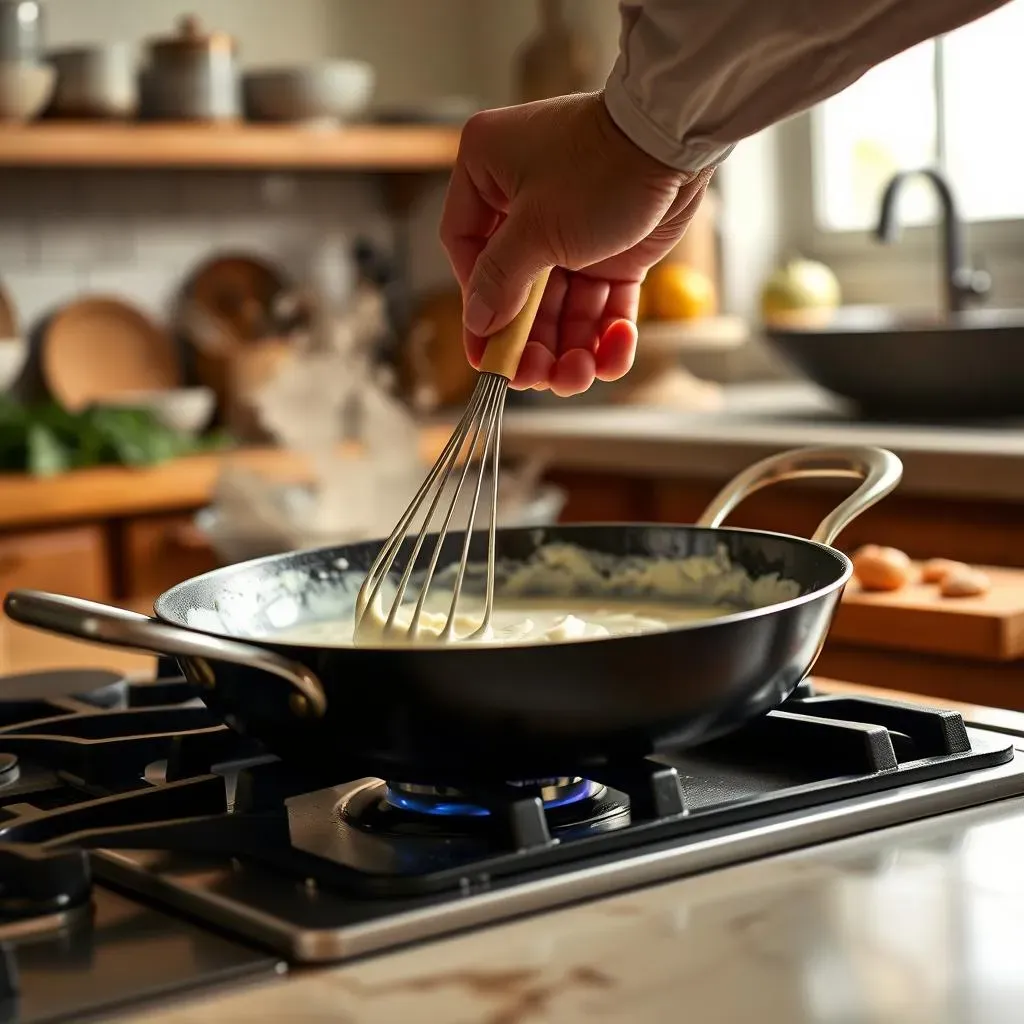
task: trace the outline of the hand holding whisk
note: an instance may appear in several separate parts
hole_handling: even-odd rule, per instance
[[[540,306],[550,272],[546,269],[533,283],[526,304],[514,320],[489,339],[480,366],[480,376],[466,410],[445,447],[368,572],[357,597],[355,635],[357,641],[379,634],[386,641],[403,631],[408,639],[417,639],[427,597],[458,502],[475,461],[477,472],[447,617],[437,637],[441,642],[487,638],[490,634],[494,600],[495,553],[501,429],[508,384],[514,376]],[[455,636],[455,623],[470,552],[470,543],[488,465],[491,469],[485,601],[481,623],[466,636]],[[457,475],[455,486],[433,542],[432,551],[407,623],[399,618],[418,559],[449,483]],[[391,607],[384,609],[380,594],[411,534],[412,524],[426,508],[425,514],[404,564]]]

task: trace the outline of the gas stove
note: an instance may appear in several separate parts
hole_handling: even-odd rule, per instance
[[[476,790],[391,780],[350,779],[341,750],[336,778],[304,777],[215,719],[170,662],[161,664],[157,679],[137,683],[103,671],[57,672],[0,679],[0,1019],[27,1022],[87,1019],[211,986],[233,984],[363,955],[556,906],[1024,793],[1024,759],[1015,756],[1012,735],[965,723],[958,713],[874,699],[816,693],[806,682],[785,705],[726,738],[679,753],[607,766],[589,776],[522,780]]]

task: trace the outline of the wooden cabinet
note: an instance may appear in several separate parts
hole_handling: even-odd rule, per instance
[[[110,553],[106,531],[99,525],[85,525],[45,531],[0,535],[0,590],[4,595],[12,589],[27,588],[62,593],[102,602],[110,601],[113,596]],[[0,621],[0,672],[30,671],[48,667],[104,667],[115,663],[130,668],[135,662],[120,655],[100,652],[95,646],[66,640],[16,625],[4,617]]]
[[[150,516],[126,521],[120,528],[120,562],[122,570],[118,596],[132,603],[155,596],[179,582],[218,567],[213,550],[194,526],[192,512],[167,515]]]
[[[943,557],[979,564],[1024,568],[1024,518],[1019,505],[1007,502],[987,502],[903,496],[897,491],[856,519],[839,537],[837,546],[848,552],[867,542],[896,546],[915,558]],[[671,479],[584,472],[551,473],[551,480],[568,491],[563,522],[626,520],[692,524],[721,487],[721,482],[687,478]],[[850,492],[850,485],[842,482],[820,482],[813,486],[787,483],[765,489],[750,496],[729,516],[728,525],[809,537],[820,522]]]
[[[15,588],[51,590],[99,601],[109,600],[113,596],[105,531],[98,524],[53,530],[0,536],[0,591],[4,594]]]

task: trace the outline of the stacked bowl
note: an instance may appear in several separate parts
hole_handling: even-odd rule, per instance
[[[36,0],[0,0],[0,121],[19,122],[33,120],[47,105],[53,92],[55,72],[52,66],[43,60],[44,30],[42,5]]]

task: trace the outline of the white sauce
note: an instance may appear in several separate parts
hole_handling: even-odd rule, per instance
[[[496,598],[489,634],[474,636],[482,622],[483,600],[473,596],[461,599],[453,627],[456,641],[489,644],[520,644],[557,643],[585,639],[657,632],[682,624],[727,614],[731,609],[675,606],[669,604],[613,602],[590,598]],[[402,606],[391,631],[384,630],[389,605],[368,610],[356,633],[353,620],[308,623],[285,630],[276,635],[283,641],[321,646],[402,646],[411,642],[408,632],[414,605],[408,601]],[[418,644],[437,643],[445,626],[450,606],[450,593],[440,592],[435,600],[433,594],[421,614],[416,640]]]
[[[624,557],[606,555],[564,543],[541,543],[527,562],[498,561],[495,574],[496,595],[491,634],[468,639],[480,626],[486,565],[469,565],[454,627],[454,641],[493,644],[555,643],[661,631],[697,621],[790,601],[802,594],[801,584],[776,573],[754,576],[732,561],[723,545],[710,554],[679,556],[674,532],[669,528],[661,537],[653,530],[647,539],[650,553]],[[456,567],[449,567],[436,575],[414,639],[400,628],[385,636],[383,627],[394,597],[394,582],[387,583],[355,635],[353,606],[364,575],[338,562],[334,572],[289,570],[277,576],[272,587],[229,589],[212,608],[189,609],[188,624],[193,628],[222,635],[323,646],[438,644],[449,611]],[[420,589],[414,576],[395,622],[407,627]]]

